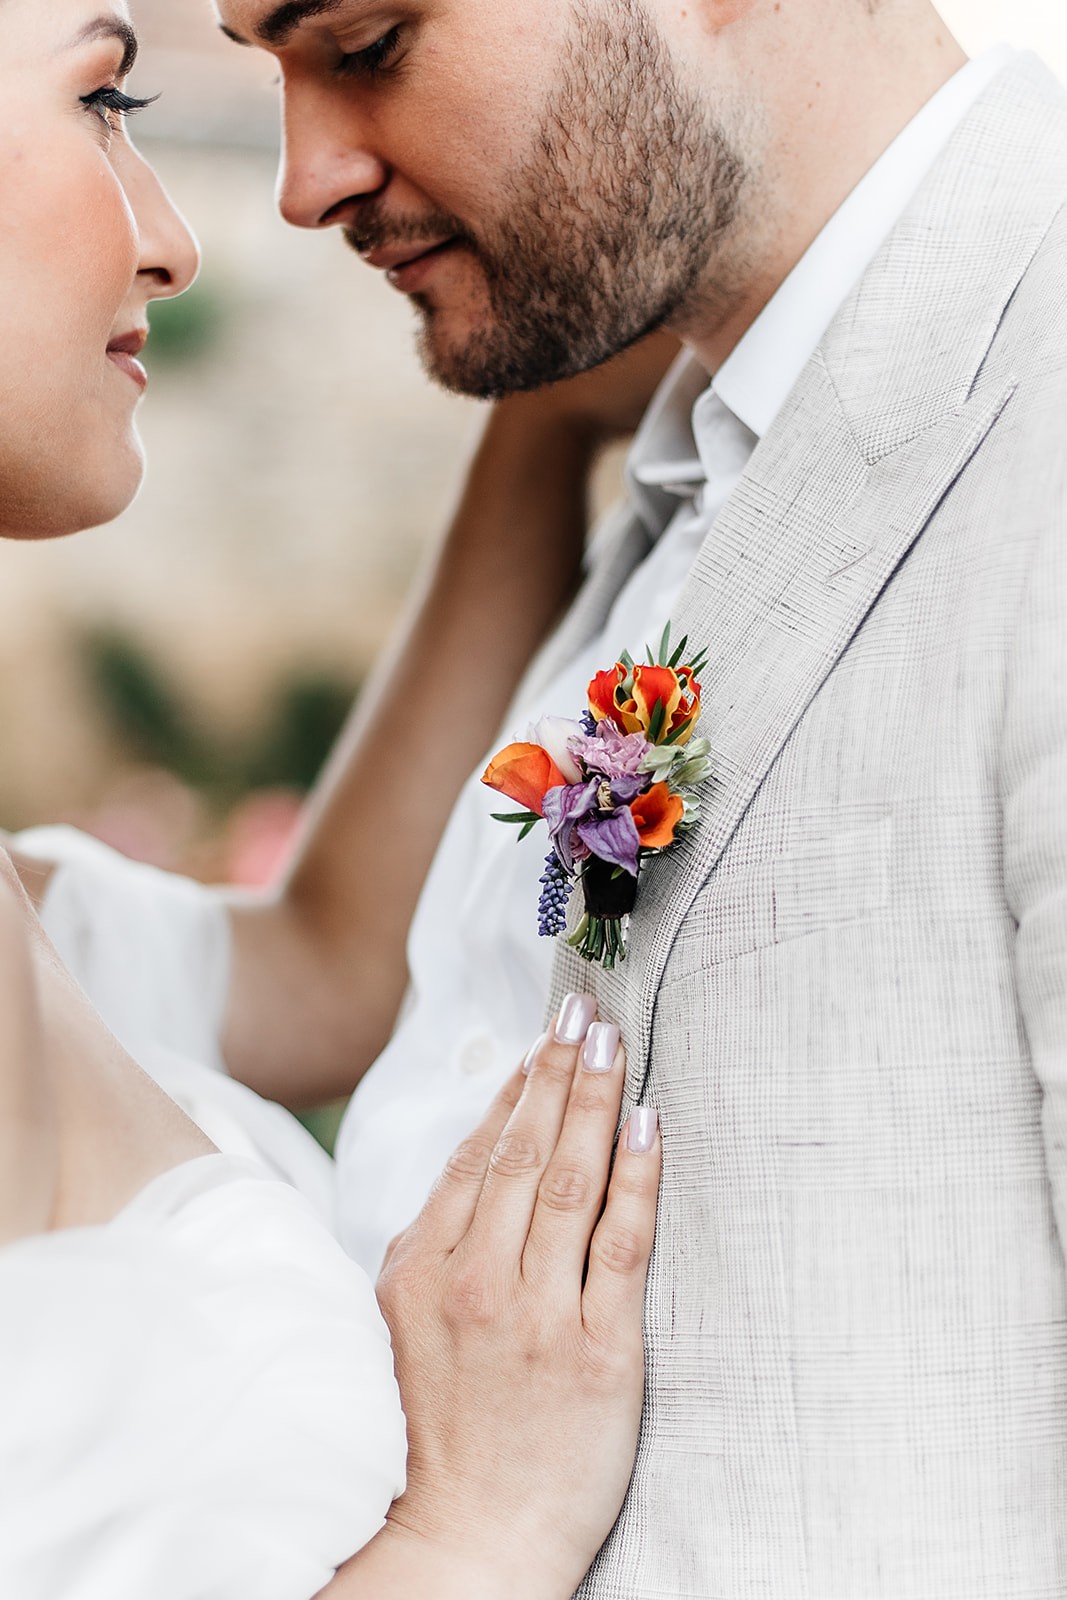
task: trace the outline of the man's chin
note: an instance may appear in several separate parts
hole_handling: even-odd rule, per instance
[[[489,334],[485,332],[470,333],[463,339],[448,336],[443,328],[441,315],[421,306],[424,320],[419,340],[419,354],[424,369],[433,382],[450,392],[474,398],[488,400],[498,399],[520,387],[506,380],[513,364],[506,360],[502,362]]]
[[[536,348],[527,348],[520,340],[506,340],[497,324],[484,325],[472,331],[469,326],[462,337],[447,329],[442,313],[422,305],[423,323],[419,338],[419,354],[424,369],[433,382],[453,393],[488,401],[499,400],[513,394],[530,392],[549,386],[597,364],[596,358],[587,362],[576,361],[571,351],[550,348],[550,340]]]

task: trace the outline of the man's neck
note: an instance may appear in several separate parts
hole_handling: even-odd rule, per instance
[[[766,107],[771,133],[758,170],[752,175],[736,226],[711,274],[716,287],[693,314],[672,327],[710,373],[721,366],[854,188],[929,100],[966,64],[967,56],[932,12],[922,39],[893,38],[858,57],[838,48],[841,63],[835,74],[811,75],[810,86],[799,75]],[[729,268],[738,261],[745,263],[734,279]]]

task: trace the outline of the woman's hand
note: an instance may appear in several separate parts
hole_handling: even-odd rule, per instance
[[[593,1001],[572,996],[555,1028],[531,1053],[529,1076],[515,1075],[480,1127],[456,1153],[416,1223],[393,1245],[379,1284],[380,1301],[390,1326],[409,1430],[409,1482],[382,1535],[344,1572],[373,1584],[330,1585],[329,1596],[413,1594],[474,1600],[565,1600],[577,1587],[621,1508],[632,1470],[645,1387],[642,1328],[645,1281],[652,1245],[661,1156],[653,1112],[637,1112],[624,1131],[609,1181],[625,1064],[617,1028],[593,1022]]]

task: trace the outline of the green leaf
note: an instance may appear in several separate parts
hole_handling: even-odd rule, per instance
[[[521,828],[517,838],[517,842],[522,842],[528,835],[536,825],[540,818],[530,818]]]
[[[522,825],[527,829],[535,825],[542,820],[539,814],[528,811],[502,814],[498,813],[491,814],[493,820],[497,820],[509,824]]]
[[[661,640],[656,660],[657,664],[663,665],[667,664],[668,654],[670,647],[670,641],[671,625],[669,620],[665,627]]]
[[[685,635],[677,647],[667,665],[672,669],[676,668],[681,662],[688,645],[688,635]]]
[[[678,727],[672,730],[662,742],[666,745],[673,745],[684,736],[687,730],[692,726],[693,718],[691,717]]]
[[[653,745],[660,743],[661,737],[666,719],[666,706],[662,700],[657,700],[655,705],[650,723],[647,737]]]
[[[628,672],[632,672],[634,665],[633,659],[627,650],[624,650],[619,659],[620,662]]]

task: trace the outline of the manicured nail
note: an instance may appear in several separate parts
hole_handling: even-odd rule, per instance
[[[602,1022],[593,1022],[588,1031],[582,1053],[582,1062],[584,1070],[594,1073],[609,1073],[614,1063],[620,1042],[620,1030],[616,1025]]]
[[[585,1039],[596,1012],[596,1002],[591,996],[572,994],[567,996],[562,1005],[555,1027],[555,1038],[561,1043],[574,1045],[581,1043]]]
[[[639,1107],[634,1109],[630,1116],[627,1137],[627,1147],[631,1153],[647,1153],[654,1145],[658,1128],[658,1114],[653,1108]]]
[[[536,1055],[547,1038],[547,1034],[542,1033],[530,1049],[522,1065],[521,1071],[525,1075],[529,1075],[532,1069]]]

